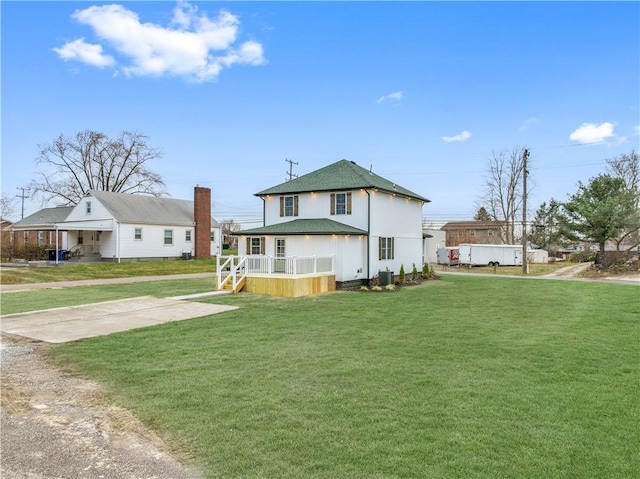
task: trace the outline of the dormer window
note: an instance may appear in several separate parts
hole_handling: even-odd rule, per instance
[[[331,193],[331,204],[330,215],[350,215],[352,211],[352,195],[349,191],[349,193]]]
[[[91,214],[92,204],[91,206],[91,201],[87,201],[86,204],[86,214]]]

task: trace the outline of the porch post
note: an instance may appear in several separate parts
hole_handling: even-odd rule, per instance
[[[55,259],[55,264],[58,265],[59,259],[58,260],[59,256],[58,248],[59,250],[58,237],[58,225],[54,225],[56,237],[55,245],[56,244],[55,252],[55,256],[56,260]]]

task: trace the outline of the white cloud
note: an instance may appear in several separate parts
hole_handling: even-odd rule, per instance
[[[398,92],[393,92],[386,95],[382,96],[376,100],[376,103],[380,104],[386,101],[399,101],[403,99],[403,92],[401,91],[396,91]]]
[[[634,135],[639,136],[640,136],[640,124],[633,127],[633,129]]]
[[[448,137],[446,136],[441,138],[443,141],[448,142],[461,142],[466,141],[471,138],[472,134],[467,130],[463,130],[460,134],[453,136]]]
[[[570,140],[578,142],[582,144],[599,143],[611,138],[615,137],[613,130],[614,124],[609,122],[605,122],[599,125],[591,123],[584,123],[569,135]]]
[[[236,45],[240,22],[237,17],[222,9],[216,18],[212,19],[187,2],[179,2],[174,9],[170,27],[141,22],[137,14],[121,5],[94,6],[73,12],[72,18],[82,24],[90,26],[103,44],[116,52],[120,61],[118,66],[126,75],[143,76],[179,76],[200,82],[215,80],[222,70],[235,64],[260,65],[265,63],[263,48],[259,42],[251,41]],[[54,50],[63,58],[62,53],[80,39]],[[94,66],[84,57],[77,55],[71,58]],[[102,53],[102,45],[90,45],[99,48]]]
[[[531,127],[539,123],[539,121],[540,121],[538,117],[532,117],[527,119],[520,125],[519,130],[522,131],[528,130]]]
[[[77,60],[90,65],[102,68],[107,66],[111,66],[115,64],[115,60],[109,55],[105,55],[101,45],[98,45],[85,43],[84,39],[81,38],[67,43],[61,47],[52,49],[64,60]]]

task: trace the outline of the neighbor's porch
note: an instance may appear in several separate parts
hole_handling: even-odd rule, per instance
[[[217,289],[230,291],[235,294],[241,291],[284,297],[297,297],[335,291],[336,283],[334,267],[336,259],[332,256],[322,257],[317,256],[309,257],[279,257],[258,255],[248,256],[217,256],[216,285]]]

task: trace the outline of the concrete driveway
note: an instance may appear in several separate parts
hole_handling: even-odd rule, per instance
[[[159,298],[146,296],[133,298],[29,312],[6,315],[2,315],[1,332],[53,343],[60,343],[160,324],[173,321],[178,321],[215,314],[236,309],[235,306],[218,305],[201,303],[169,298]]]

